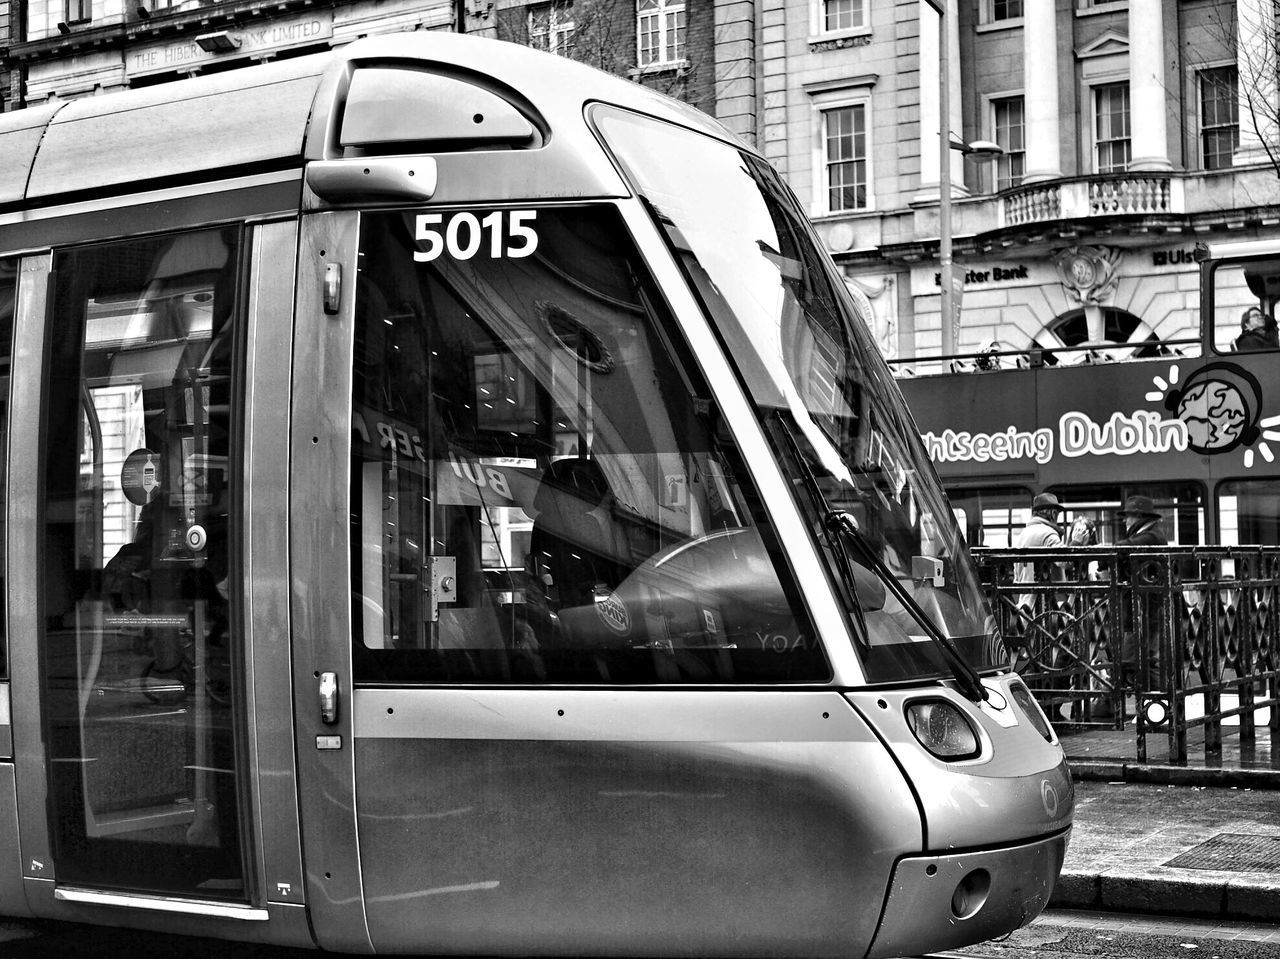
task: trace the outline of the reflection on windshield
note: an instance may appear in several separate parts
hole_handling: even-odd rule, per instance
[[[741,456],[613,205],[595,204],[512,210],[371,211],[362,217],[353,374],[351,497],[356,676],[360,681],[469,681],[503,683],[701,684],[759,682],[826,682],[831,672]],[[513,224],[519,256],[485,244],[461,254],[424,255],[419,217],[446,237],[475,237],[477,224]]]
[[[793,454],[770,433],[780,457],[803,456],[829,507],[851,513],[882,561],[944,634],[953,638],[968,660],[980,667],[1008,664],[1001,644],[988,640],[990,617],[953,518],[891,376],[793,196],[764,161],[709,137],[603,106],[594,114],[599,127],[667,236],[739,370],[763,420],[774,410],[787,411],[799,437]],[[895,679],[945,670],[923,627],[888,594],[880,609],[868,609],[864,589],[849,589],[848,602],[861,604],[869,632],[864,656],[871,679]],[[663,182],[652,173],[669,168],[664,158],[682,156],[682,175]],[[821,509],[800,489],[797,495],[819,529]]]

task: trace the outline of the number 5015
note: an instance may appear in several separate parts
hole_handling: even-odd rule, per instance
[[[519,258],[531,255],[537,248],[538,236],[533,224],[536,218],[536,211],[529,210],[493,211],[482,218],[471,212],[454,213],[441,230],[444,217],[440,212],[416,215],[416,239],[421,247],[413,253],[416,262],[429,262],[445,254],[454,259],[465,260],[472,258],[486,245],[490,258]]]

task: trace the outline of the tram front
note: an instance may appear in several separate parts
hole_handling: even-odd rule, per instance
[[[407,39],[356,45],[330,87],[333,116],[321,112],[301,236],[291,477],[295,671],[308,897],[318,944],[330,949],[488,954],[893,956],[971,943],[1028,923],[1046,904],[1065,852],[1074,795],[1060,747],[1043,715],[1011,672],[948,507],[892,379],[792,196],[769,167],[707,120],[631,86],[528,51],[492,48],[440,36],[429,60]],[[430,129],[399,105],[416,89],[436,93]],[[432,151],[432,162],[376,159],[393,142]],[[466,130],[496,118],[489,141],[468,143]]]

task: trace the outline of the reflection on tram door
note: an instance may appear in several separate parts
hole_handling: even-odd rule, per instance
[[[0,180],[0,342],[4,362],[6,621],[0,716],[0,912],[346,951],[426,954],[898,956],[970,944],[1029,923],[1048,902],[1070,834],[1074,790],[1055,733],[1014,673],[946,500],[886,366],[793,195],[761,158],[689,108],[556,57],[446,34],[361,40],[341,51],[4,116],[0,143],[21,162]],[[127,130],[165,130],[173,151],[135,149]]]

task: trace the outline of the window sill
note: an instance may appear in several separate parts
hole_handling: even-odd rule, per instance
[[[667,74],[680,74],[688,71],[691,66],[687,58],[675,61],[658,62],[632,68],[627,71],[628,78],[634,80],[642,77]]]
[[[994,21],[977,24],[974,30],[978,33],[991,33],[1006,30],[1019,29],[1024,26],[1024,17],[1017,17],[1004,20]]]
[[[827,50],[840,49],[870,45],[872,41],[872,31],[870,27],[861,27],[846,30],[816,33],[809,36],[808,43],[811,51],[818,52]]]
[[[870,200],[868,206],[862,208],[836,211],[824,210],[811,210],[811,219],[816,223],[876,215],[880,212]]]
[[[1076,17],[1085,17],[1110,13],[1123,12],[1129,8],[1128,0],[1111,0],[1111,2],[1102,2],[1089,6],[1077,6],[1074,12]]]

